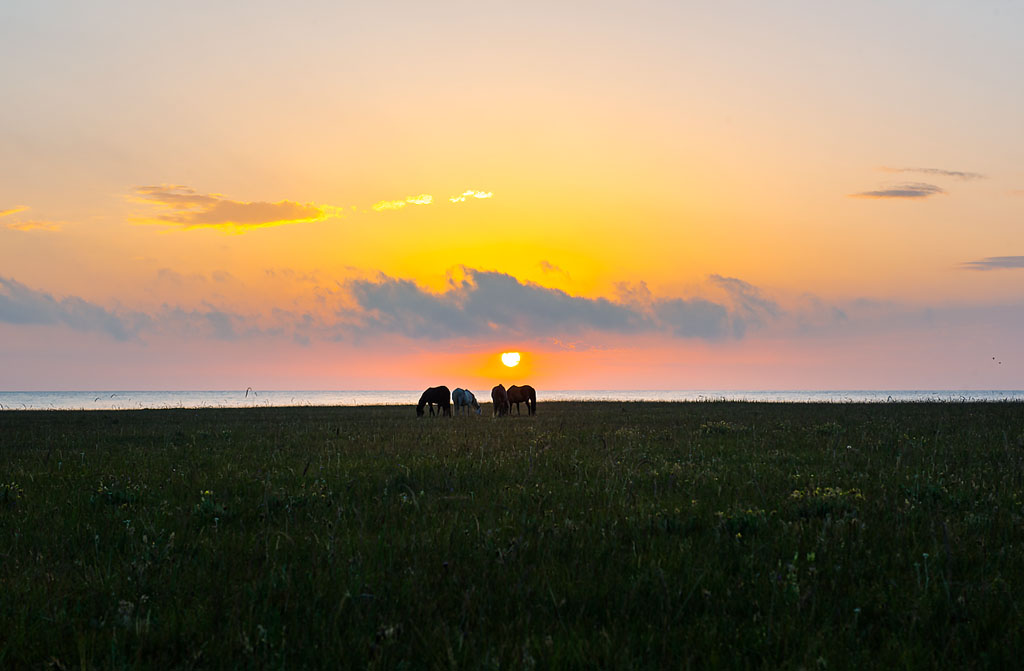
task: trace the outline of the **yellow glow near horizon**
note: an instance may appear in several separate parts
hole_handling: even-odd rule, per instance
[[[521,357],[519,352],[505,352],[501,354],[501,359],[503,364],[508,367],[514,367],[518,365],[520,361]]]

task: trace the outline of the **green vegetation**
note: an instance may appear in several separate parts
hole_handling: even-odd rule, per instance
[[[469,417],[416,420],[412,407],[214,409],[105,412],[0,412],[0,668],[311,668],[567,668],[835,668],[1015,667],[1024,644],[1024,412],[1021,403],[777,404],[711,403],[541,403],[536,418]]]

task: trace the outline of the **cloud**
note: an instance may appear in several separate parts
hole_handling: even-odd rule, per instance
[[[947,193],[944,189],[938,186],[926,183],[919,183],[915,182],[896,185],[890,188],[863,192],[851,194],[851,197],[881,199],[921,199],[934,195]]]
[[[189,285],[200,287],[209,287],[211,283],[221,285],[236,282],[236,278],[229,272],[217,269],[212,270],[208,276],[202,273],[195,273],[184,274],[170,268],[164,267],[157,270],[155,278],[155,284],[172,287],[176,290]]]
[[[488,199],[494,196],[492,192],[475,191],[473,190],[468,190],[460,194],[449,198],[449,201],[453,203],[464,202],[469,198],[482,199]]]
[[[1024,268],[1024,256],[1002,256],[998,257],[989,257],[979,260],[972,261],[961,264],[963,268],[967,269],[984,271],[1002,269],[1011,269]]]
[[[778,317],[782,314],[782,310],[776,302],[764,296],[760,290],[747,282],[734,278],[724,277],[716,274],[709,277],[710,282],[727,293],[732,300],[733,308],[732,326],[735,337],[742,337],[749,326],[761,326],[771,319]]]
[[[451,283],[450,288],[442,293],[433,293],[421,288],[410,280],[381,276],[373,280],[351,280],[345,285],[357,308],[340,315],[359,332],[387,332],[409,337],[437,340],[453,338],[551,338],[601,332],[615,334],[668,333],[681,338],[696,338],[715,341],[743,337],[748,328],[762,325],[769,317],[780,314],[778,306],[763,297],[757,289],[739,280],[717,276],[714,280],[733,298],[725,304],[702,298],[654,299],[643,284],[638,289],[620,285],[621,301],[573,296],[563,291],[521,281],[508,274],[464,268],[464,277]]]
[[[20,212],[30,209],[26,206],[17,206],[10,209],[4,210],[0,210],[0,217],[8,216]]]
[[[15,222],[6,224],[6,227],[12,230],[27,232],[32,231],[44,231],[53,232],[61,230],[61,224],[56,222],[36,221],[25,221],[23,222]]]
[[[372,206],[372,210],[379,211],[399,210],[411,205],[429,205],[433,204],[433,196],[429,194],[421,194],[417,196],[410,196],[400,200],[383,200],[376,203]],[[480,191],[468,190],[463,193],[449,198],[448,200],[453,203],[464,202],[469,198],[482,199],[487,199],[493,197],[493,193]]]
[[[661,324],[668,327],[673,335],[682,338],[696,338],[715,341],[724,339],[729,334],[729,312],[723,305],[699,298],[689,300],[677,298],[657,301],[654,305],[654,313]],[[733,332],[742,338],[746,329],[734,329]]]
[[[564,276],[566,278],[571,279],[570,273],[560,267],[545,260],[541,260],[538,265],[545,274],[556,274]]]
[[[55,298],[50,294],[32,289],[10,278],[0,277],[0,322],[12,324],[28,324],[44,325],[63,324],[79,331],[97,331],[106,333],[118,340],[130,340],[136,337],[139,329],[148,320],[140,315],[121,316],[95,304],[77,297]]]
[[[166,306],[152,319],[150,331],[184,339],[211,337],[217,340],[236,341],[246,337],[279,333],[279,329],[264,330],[256,326],[257,318],[241,315],[221,309],[204,302],[202,308],[188,310],[178,307]]]
[[[453,282],[449,290],[441,294],[430,293],[409,280],[382,277],[376,281],[352,280],[346,285],[362,312],[357,317],[364,328],[433,339],[465,337],[500,336],[532,337],[558,332],[578,332],[590,329],[633,332],[640,328],[645,318],[626,307],[607,300],[573,297],[561,291],[521,282],[508,274],[465,269],[465,278]]]
[[[421,195],[407,197],[403,200],[385,201],[380,201],[372,206],[372,209],[376,211],[395,210],[401,209],[409,205],[430,205],[433,201],[433,196],[429,194],[419,194]]]
[[[756,336],[775,342],[858,338],[933,329],[938,325],[1005,323],[1017,328],[1024,323],[1024,305],[906,305],[860,298],[837,305],[807,294],[789,302],[786,309],[759,288],[737,278],[711,275],[697,297],[657,297],[643,282],[618,285],[617,298],[587,298],[523,281],[504,273],[463,268],[443,292],[428,291],[411,280],[380,275],[338,283],[330,287],[315,281],[304,301],[268,306],[258,313],[243,313],[215,297],[190,307],[164,304],[144,312],[100,305],[75,296],[57,297],[0,275],[0,324],[49,326],[103,334],[116,341],[155,342],[220,341],[238,343],[268,339],[308,346],[316,342],[347,341],[356,345],[378,343],[390,337],[442,347],[470,347],[516,339],[576,350],[620,346],[629,338],[640,344],[650,337],[719,343],[738,342]],[[993,257],[968,268],[1024,267],[1024,257]],[[165,270],[159,276],[170,284],[192,281],[196,277]],[[219,273],[199,277],[212,292],[217,282],[238,281]]]
[[[260,327],[260,316],[238,314],[204,302],[198,309],[186,309],[165,304],[151,314],[129,310],[115,311],[75,296],[57,298],[46,292],[33,289],[13,279],[0,276],[0,323],[19,325],[33,325],[66,326],[76,331],[104,333],[119,341],[139,341],[144,333],[165,335],[183,340],[208,337],[220,340],[235,341],[259,335],[279,335],[288,329],[282,326]],[[185,277],[170,272],[162,275],[173,280]]]
[[[931,168],[901,168],[883,167],[882,170],[886,172],[897,173],[915,173],[943,177],[948,177],[966,181],[981,179],[986,179],[987,176],[979,173]]]
[[[246,202],[230,200],[219,194],[202,194],[187,186],[173,185],[137,187],[133,193],[133,200],[160,208],[164,212],[144,221],[149,223],[172,224],[188,229],[203,228],[215,228],[237,232],[266,227],[320,221],[340,214],[340,208],[324,205],[304,204],[286,200],[275,202]]]

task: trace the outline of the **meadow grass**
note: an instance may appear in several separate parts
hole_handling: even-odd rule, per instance
[[[1024,645],[1024,405],[1018,403],[804,404],[800,403],[540,403],[537,417],[490,418],[416,419],[413,407],[356,407],[0,412],[0,668],[857,668],[1016,667]]]

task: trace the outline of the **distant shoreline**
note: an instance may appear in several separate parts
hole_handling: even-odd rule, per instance
[[[787,399],[711,397],[695,398],[635,399],[625,398],[597,398],[583,399],[539,398],[537,406],[600,405],[659,405],[672,404],[683,405],[720,404],[783,406],[852,405],[941,405],[978,403],[985,404],[1024,403],[1024,392],[1012,392],[1004,397],[992,392],[986,395],[956,396],[923,395],[915,397],[889,395],[884,398],[841,397]],[[5,401],[0,391],[0,413],[17,412],[68,413],[163,411],[185,410],[192,411],[293,410],[299,409],[388,410],[416,407],[416,400],[373,403],[266,403],[206,405],[171,404],[155,405],[107,404],[92,406],[46,406],[10,403]],[[491,414],[489,400],[480,403],[485,417]]]

